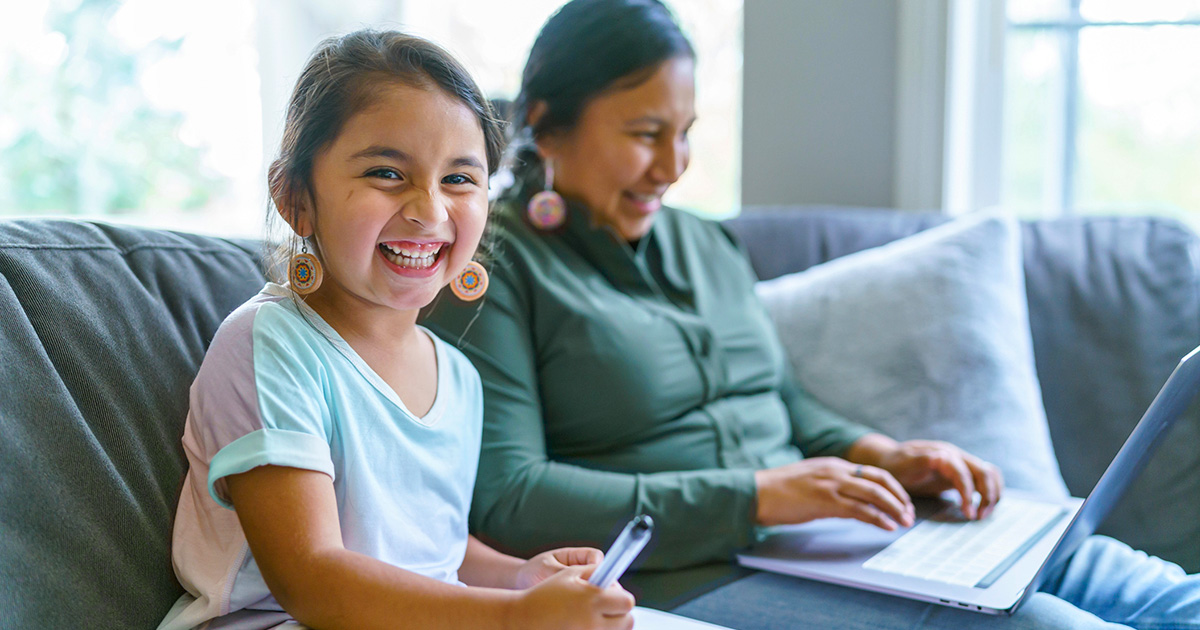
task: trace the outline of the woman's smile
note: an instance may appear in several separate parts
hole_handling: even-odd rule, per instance
[[[646,215],[650,215],[656,212],[661,208],[662,202],[662,194],[641,194],[628,191],[623,193],[622,197],[629,207],[637,213]]]

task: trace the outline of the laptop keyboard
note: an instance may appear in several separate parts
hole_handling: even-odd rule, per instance
[[[922,521],[863,564],[863,568],[962,586],[987,586],[1007,568],[1066,512],[1063,506],[1007,497],[999,502],[991,515],[983,521],[953,522],[931,519]]]

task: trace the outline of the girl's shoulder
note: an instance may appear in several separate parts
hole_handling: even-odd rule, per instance
[[[218,328],[206,353],[205,362],[217,356],[236,355],[252,352],[255,338],[265,336],[287,340],[301,340],[317,332],[299,310],[289,289],[269,282],[261,291],[231,312]]]

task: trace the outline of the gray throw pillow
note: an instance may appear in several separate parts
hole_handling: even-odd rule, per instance
[[[800,272],[758,284],[757,291],[775,323],[799,383],[820,401],[849,418],[901,440],[921,438],[947,440],[996,465],[1003,471],[1007,485],[1055,498],[1068,495],[1052,447],[1034,364],[1022,264],[1019,225],[1013,218],[984,214],[959,219],[883,246],[861,251]]]

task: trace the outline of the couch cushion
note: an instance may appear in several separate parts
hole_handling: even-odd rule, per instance
[[[955,221],[897,241],[842,257],[797,273],[758,283],[757,291],[777,327],[799,382],[818,399],[843,415],[900,440],[921,438],[947,440],[1000,467],[1007,484],[1054,500],[1068,496],[1055,459],[1035,371],[1021,261],[1020,229],[1015,219],[996,216],[976,216]]]
[[[1179,361],[1200,343],[1200,240],[1187,228],[1171,219],[1098,217],[1035,222],[1026,225],[1026,272],[1036,359],[1043,386],[1043,398],[1064,477],[1076,495],[1089,492]],[[1101,530],[1145,551],[1176,561],[1192,572],[1200,571],[1200,428],[1200,402],[1194,402],[1183,419],[1173,430]]]
[[[1073,495],[1086,496],[1180,358],[1200,343],[1200,285],[1197,236],[1174,220],[1150,217],[1078,217],[1023,223],[1024,268],[1035,359],[1047,417],[1062,475]],[[762,208],[726,223],[746,245],[760,279],[802,270],[824,261],[904,237],[949,220],[939,214],[806,206]],[[1100,531],[1183,565],[1188,571],[1200,571],[1200,464],[1200,405],[1195,402]]]
[[[170,526],[185,465],[180,444],[189,387],[209,341],[225,315],[263,286],[257,244],[80,222],[31,220],[0,222],[0,423],[6,439],[0,440],[0,606],[3,627],[75,627],[153,628],[181,591],[173,577],[169,554]]]

